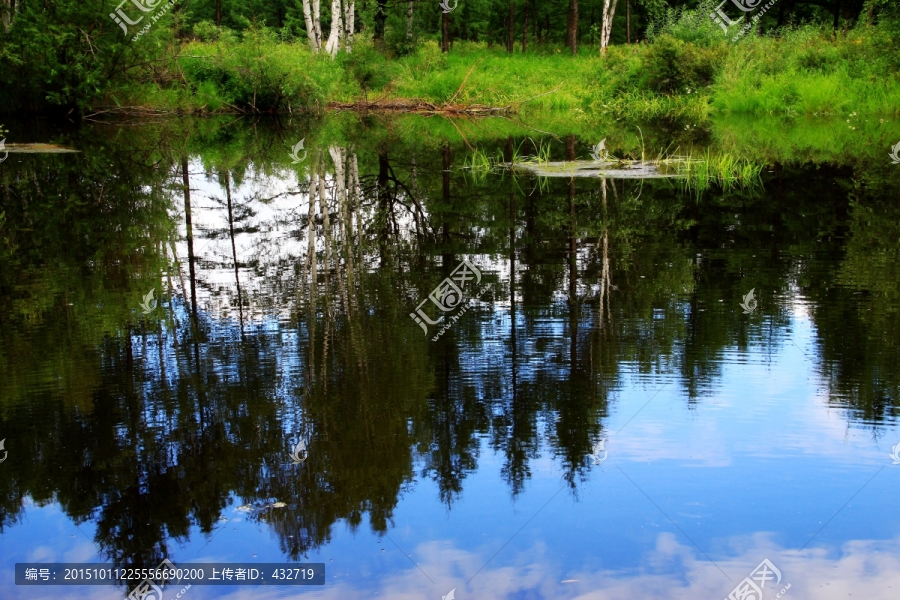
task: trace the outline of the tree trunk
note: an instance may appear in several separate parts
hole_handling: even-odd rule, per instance
[[[221,27],[221,0],[216,0],[216,25],[217,27]]]
[[[407,15],[407,28],[406,37],[409,42],[413,39],[413,24],[414,4],[413,0],[409,0],[408,4]]]
[[[376,47],[382,47],[384,42],[385,26],[387,18],[386,10],[387,0],[377,0],[374,22],[374,29],[373,36]]]
[[[355,0],[344,0],[344,17],[343,21],[344,27],[344,34],[345,46],[347,53],[351,53],[354,39],[355,17]]]
[[[442,15],[442,53],[449,53],[449,14],[445,12]]]
[[[833,30],[837,31],[839,25],[840,13],[841,4],[841,0],[836,0],[834,11],[833,26]]]
[[[325,52],[329,54],[334,58],[339,50],[341,41],[341,36],[344,28],[343,25],[341,5],[341,0],[332,0],[331,5],[331,28],[329,36],[325,46]]]
[[[225,185],[226,193],[230,236],[231,240],[234,270],[237,293],[240,323],[242,336],[244,328],[242,292],[239,279],[239,267],[237,259],[232,204],[230,184],[230,172],[226,170],[223,177]]]
[[[320,27],[318,17],[318,0],[313,0],[316,10],[316,16],[314,22],[310,0],[302,0],[303,9],[306,28],[309,40],[310,48],[313,53],[318,53],[321,48],[321,37],[318,32]]]
[[[567,31],[567,45],[570,49],[573,55],[577,55],[577,40],[578,18],[578,0],[569,0]]]
[[[188,260],[191,294],[191,309],[195,322],[197,317],[197,304],[195,263],[193,239],[190,188],[187,156],[183,155],[181,160],[182,164],[182,173],[185,217],[186,237],[188,252]]]
[[[630,0],[626,0],[626,43],[629,44],[631,43],[631,39],[630,14],[631,13],[630,6]]]
[[[514,44],[514,34],[515,12],[514,2],[510,0],[508,4],[509,9],[508,16],[507,48],[507,53],[512,53]]]
[[[17,4],[16,0],[0,0],[0,4],[5,4],[6,10],[3,12],[2,17],[3,27],[4,31],[8,31],[14,21],[17,10]]]
[[[601,32],[601,51],[604,55],[608,46],[616,7],[618,0],[604,0],[603,16],[603,20]]]
[[[522,42],[522,52],[524,55],[527,50],[528,38],[528,18],[529,14],[528,7],[527,3],[523,6],[524,16],[524,20]]]

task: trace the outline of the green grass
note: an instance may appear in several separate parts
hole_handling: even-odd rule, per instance
[[[739,157],[729,153],[713,153],[708,148],[704,155],[682,158],[666,159],[664,162],[673,166],[680,177],[685,190],[694,192],[697,198],[713,185],[717,185],[720,189],[727,190],[738,188],[751,189],[760,187],[762,183],[761,174],[764,167],[762,163],[743,157]]]
[[[561,120],[582,126],[617,120],[667,119],[692,126],[718,114],[809,116],[860,115],[900,116],[900,35],[891,27],[865,26],[834,36],[830,30],[808,26],[776,36],[747,35],[736,43],[707,36],[698,38],[690,28],[673,27],[654,35],[652,43],[612,46],[605,57],[585,48],[577,56],[543,49],[523,54],[472,42],[457,43],[447,55],[433,41],[424,43],[408,56],[390,58],[379,52],[365,36],[359,35],[352,54],[341,53],[336,60],[311,53],[304,41],[282,42],[272,31],[259,27],[237,34],[226,30],[205,41],[189,41],[164,75],[109,92],[106,104],[131,104],[183,110],[269,112],[324,109],[328,102],[408,99],[440,104],[509,106],[525,115],[560,114]]]
[[[480,104],[498,107],[523,105],[529,109],[570,110],[583,108],[585,99],[590,95],[589,83],[601,59],[597,56],[552,54],[509,54],[498,48],[489,49],[486,45],[472,42],[456,44],[449,55],[442,55],[436,43],[428,41],[413,55],[398,59],[395,68],[396,75],[388,92],[389,96],[422,99],[442,104],[453,98],[454,103]]]
[[[851,112],[870,115],[900,115],[900,58],[896,52],[897,40],[886,30],[865,26],[834,37],[830,29],[809,27],[787,32],[782,38],[759,37],[742,40],[727,55],[711,89],[712,106],[716,111],[732,113],[803,115],[817,116],[845,114]]]

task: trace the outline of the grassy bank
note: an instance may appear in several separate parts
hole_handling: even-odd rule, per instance
[[[806,115],[900,115],[900,53],[896,52],[898,37],[890,27],[865,26],[835,35],[828,29],[805,27],[775,37],[750,35],[736,42],[723,39],[684,40],[664,30],[649,43],[613,46],[605,57],[585,50],[575,57],[556,51],[513,53],[474,42],[457,44],[449,54],[443,54],[433,41],[421,45],[410,55],[390,59],[372,47],[371,41],[360,39],[353,53],[331,57],[311,54],[305,43],[281,43],[273,32],[256,28],[239,35],[225,30],[214,39],[192,40],[181,47],[162,72],[157,64],[130,83],[105,95],[97,104],[200,111],[285,112],[322,109],[332,102],[416,100],[440,105],[447,102],[511,108],[520,112],[560,110],[576,120],[606,115],[614,119],[673,118],[688,122],[704,121],[711,113]]]

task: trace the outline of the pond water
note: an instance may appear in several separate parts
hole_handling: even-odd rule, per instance
[[[900,588],[900,437],[896,419],[900,397],[900,171],[875,142],[870,155],[820,156],[798,148],[793,159],[764,160],[760,181],[742,187],[713,185],[701,193],[668,179],[539,178],[518,171],[470,169],[475,146],[498,162],[548,146],[554,160],[585,159],[600,137],[590,132],[548,135],[532,124],[415,118],[343,117],[316,123],[215,120],[85,124],[77,127],[11,123],[8,142],[55,142],[80,151],[63,154],[10,153],[0,167],[0,440],[0,598],[124,599],[137,581],[108,585],[16,585],[16,563],[105,563],[109,566],[212,563],[324,563],[324,586],[165,585],[162,600],[311,598],[472,599],[777,598],[896,598]],[[644,128],[640,133],[648,152],[686,143],[684,129]],[[640,157],[640,140],[633,130],[610,138],[610,152]],[[696,147],[735,151],[720,129],[688,140]]]

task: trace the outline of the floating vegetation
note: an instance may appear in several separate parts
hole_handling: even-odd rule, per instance
[[[713,185],[717,185],[724,190],[755,187],[761,184],[762,164],[728,154],[713,154],[709,149],[701,156],[660,155],[655,159],[630,160],[617,158],[605,152],[601,155],[593,152],[594,160],[550,161],[550,144],[535,145],[537,154],[533,156],[521,155],[522,143],[513,152],[512,161],[505,161],[501,153],[492,158],[484,150],[476,149],[466,158],[465,166],[473,175],[476,183],[483,183],[487,175],[505,170],[530,174],[540,178],[584,178],[639,179],[673,178],[679,180],[686,191],[692,191],[699,196]]]
[[[678,173],[665,163],[646,162],[633,160],[590,161],[579,160],[575,161],[536,163],[528,162],[513,163],[507,164],[510,169],[528,172],[540,177],[548,177],[569,178],[576,177],[626,179],[644,179],[670,177],[678,177]]]
[[[61,146],[55,144],[41,143],[5,143],[5,151],[11,153],[47,154],[70,153],[80,152],[78,150]]]

